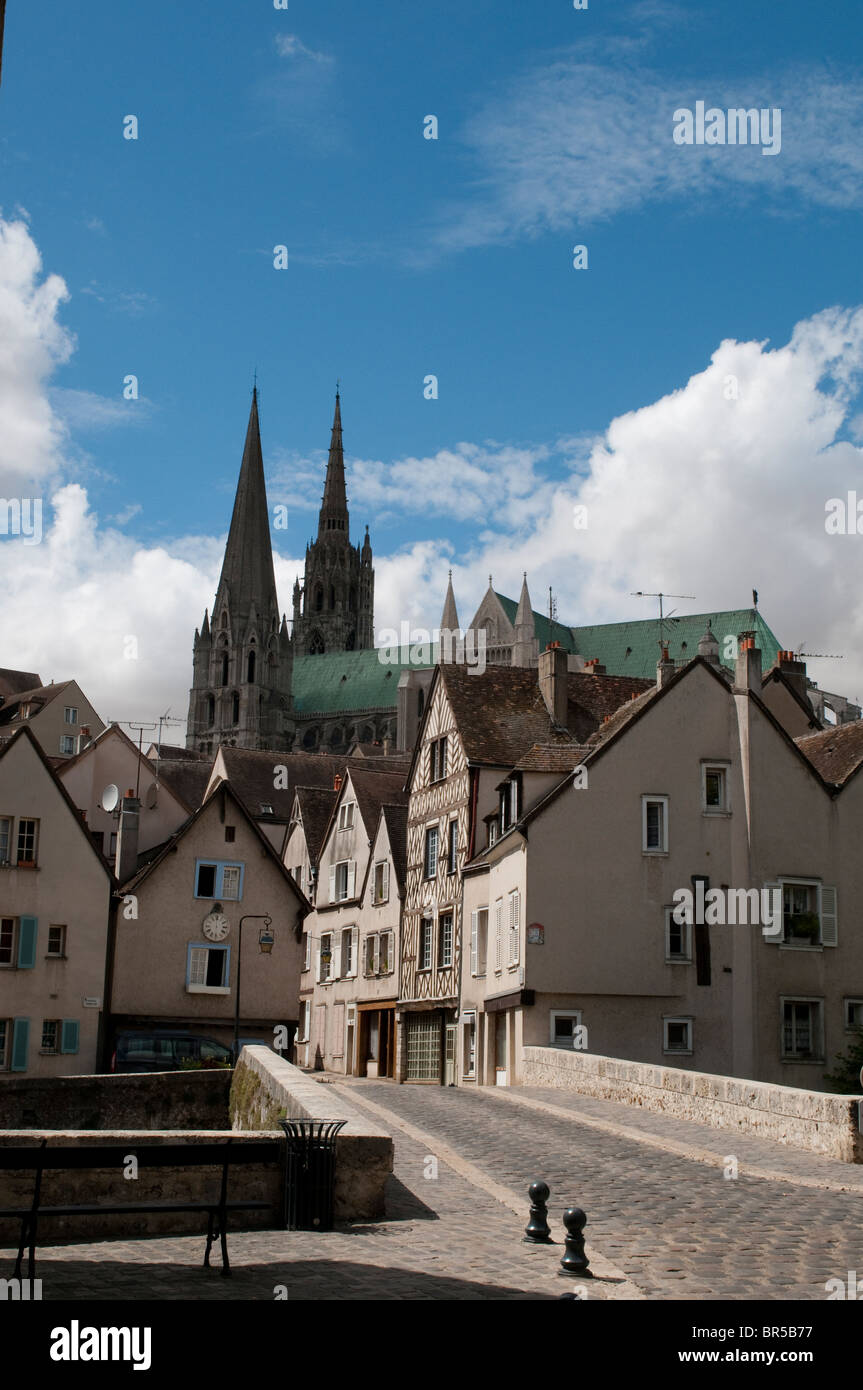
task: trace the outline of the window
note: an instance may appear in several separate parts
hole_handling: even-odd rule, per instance
[[[550,1027],[550,1042],[552,1046],[572,1048],[576,1029],[581,1024],[582,1010],[552,1010],[549,1015]]]
[[[390,973],[394,967],[392,954],[393,932],[385,932],[380,934],[379,955],[379,969],[380,973]]]
[[[488,922],[488,908],[480,908],[471,912],[471,959],[470,968],[472,976],[484,976],[486,972],[486,965]]]
[[[423,970],[431,969],[432,964],[433,922],[430,918],[422,918],[420,924],[419,957],[418,969]]]
[[[379,958],[379,937],[375,934],[370,934],[366,940],[364,972],[366,976],[372,976],[376,974],[378,967],[377,963]]]
[[[48,938],[47,955],[60,958],[65,957],[66,952],[65,948],[66,944],[66,925],[49,925],[48,934]]]
[[[438,857],[438,843],[439,831],[437,825],[426,829],[425,842],[424,869],[424,878],[429,879],[436,877]]]
[[[350,927],[342,930],[341,947],[341,977],[348,978],[355,976],[357,972],[356,953],[357,927]]]
[[[196,944],[190,944],[188,954],[186,990],[192,992],[229,993],[229,958],[230,948],[226,946],[203,946]]]
[[[799,946],[836,945],[836,889],[823,887],[817,881],[795,880],[782,880],[783,926],[782,942],[786,945]]]
[[[447,774],[447,737],[443,736],[429,744],[429,781],[433,783],[445,779]]]
[[[501,834],[517,822],[521,808],[521,775],[514,775],[499,788],[499,818]]]
[[[236,836],[236,828],[231,825],[225,825],[225,843],[234,843]]]
[[[254,647],[248,652],[247,667],[247,684],[255,684],[256,666],[256,653]]]
[[[18,864],[36,862],[37,839],[38,833],[38,821],[34,819],[23,818],[18,821],[18,833],[17,858]]]
[[[642,825],[643,835],[642,850],[646,853],[668,853],[668,796],[642,796]]]
[[[59,742],[59,750],[61,754],[68,755],[74,755],[75,751],[75,738],[71,736],[61,736]]]
[[[691,1054],[693,1050],[693,1020],[689,1017],[664,1017],[663,1022],[663,1052],[668,1053]]]
[[[844,1001],[845,1007],[845,1029],[848,1031],[854,1031],[863,1030],[863,999],[857,998],[853,999],[849,998]]]
[[[330,866],[330,902],[344,901],[355,896],[356,888],[356,861],[341,861]]]
[[[321,982],[326,982],[332,978],[332,934],[325,934],[321,937],[318,979]]]
[[[674,907],[665,907],[665,956],[666,962],[679,963],[691,963],[692,959],[691,934],[691,923],[678,924],[674,919]]]
[[[389,862],[385,860],[376,863],[374,867],[373,896],[373,903],[377,906],[387,902],[389,898]]]
[[[300,1002],[300,1013],[298,1029],[297,1042],[302,1043],[308,1042],[309,1038],[310,1008],[310,1003],[307,999]]]
[[[59,1028],[60,1024],[60,1020],[43,1020],[42,1027],[41,1044],[40,1049],[42,1053],[56,1054],[58,1050]]]
[[[353,828],[354,820],[355,802],[344,802],[340,807],[339,811],[338,828],[341,832]]]
[[[274,815],[274,809],[272,803],[260,803],[260,815]]]
[[[518,964],[520,952],[520,893],[516,890],[509,894],[509,913],[508,917],[509,939],[509,957],[508,962],[511,967]]]
[[[112,862],[116,856],[117,838],[117,832],[113,830],[110,834],[109,843],[109,858]]]
[[[820,1000],[811,999],[783,998],[781,1002],[782,1016],[782,1031],[781,1056],[783,1060],[796,1061],[823,1061],[822,1022],[822,1004]]]
[[[234,901],[242,899],[243,865],[218,861],[196,861],[196,880],[195,897]]]
[[[0,865],[8,865],[10,860],[10,847],[12,836],[12,820],[8,817],[0,817]]]
[[[454,819],[450,821],[449,828],[447,863],[447,874],[455,874],[457,870],[458,846],[458,821]]]
[[[453,912],[442,913],[439,919],[438,946],[438,963],[440,968],[450,967],[453,962]]]
[[[498,823],[496,818],[493,818],[488,821],[488,846],[491,847],[496,843],[498,836]]]
[[[13,967],[16,962],[15,954],[16,940],[16,919],[5,917],[0,920],[0,967]]]
[[[65,707],[64,712],[64,722],[71,725],[77,724],[78,720],[78,712],[77,707]]]
[[[498,899],[495,904],[494,913],[495,935],[495,973],[500,973],[502,968],[502,960],[503,946],[502,942],[503,920],[503,904],[502,899]]]
[[[302,888],[303,876],[303,865],[296,865],[292,872],[292,876],[297,884]]]
[[[702,809],[704,813],[725,813],[729,812],[728,787],[728,765],[702,763]]]
[[[463,1035],[462,1060],[463,1064],[463,1076],[467,1078],[475,1077],[476,1045],[476,1013],[472,1011],[462,1015]]]
[[[311,959],[312,937],[310,933],[307,932],[303,934],[303,958],[302,971],[309,971],[311,964]]]

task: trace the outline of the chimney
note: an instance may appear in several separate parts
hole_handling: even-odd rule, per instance
[[[539,686],[553,725],[566,729],[567,725],[568,691],[567,673],[568,669],[567,655],[558,642],[551,642],[539,656],[538,673]]]
[[[119,883],[123,884],[135,874],[137,867],[140,806],[140,800],[136,798],[132,790],[128,790],[121,803],[121,813],[119,819],[114,871]]]
[[[340,790],[342,783],[342,778],[341,774],[336,773],[334,777],[333,790],[337,792]]]
[[[584,669],[585,673],[599,676],[606,674],[606,666],[600,663],[598,658],[593,658],[585,662]]]
[[[675,673],[675,665],[674,661],[670,659],[667,645],[662,648],[661,660],[657,664],[657,688],[663,688],[671,679]]]
[[[760,694],[762,689],[761,652],[757,647],[755,635],[743,635],[739,641],[738,652],[735,669],[735,687],[742,692],[747,690]]]
[[[797,658],[792,651],[779,651],[777,655],[776,666],[780,672],[784,675],[796,692],[801,698],[806,699],[808,687],[805,662]]]

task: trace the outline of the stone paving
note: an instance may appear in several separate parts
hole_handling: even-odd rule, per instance
[[[644,1297],[659,1299],[826,1299],[825,1281],[863,1268],[863,1193],[856,1168],[772,1142],[652,1115],[612,1102],[589,1100],[549,1088],[518,1088],[509,1093],[389,1085],[385,1082],[345,1081],[357,1103],[367,1100],[452,1149],[499,1184],[519,1193],[537,1176],[551,1185],[550,1216],[558,1223],[563,1207],[575,1203],[588,1213],[588,1254],[594,1248],[622,1269]],[[665,1129],[669,1139],[710,1157],[709,1161],[656,1146]],[[736,1154],[741,1174],[734,1180],[723,1177],[722,1157]],[[801,1179],[833,1184],[829,1187],[804,1185],[795,1179],[798,1168]],[[755,1176],[757,1163],[776,1177]],[[580,1123],[580,1110],[593,1124]]]

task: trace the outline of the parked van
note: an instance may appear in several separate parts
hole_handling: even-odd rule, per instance
[[[125,1031],[117,1035],[110,1071],[120,1073],[180,1070],[187,1058],[206,1066],[232,1064],[232,1049],[213,1039],[183,1031]]]

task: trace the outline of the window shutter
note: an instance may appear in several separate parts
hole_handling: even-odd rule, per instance
[[[60,1050],[62,1054],[77,1054],[79,1050],[79,1022],[75,1020],[62,1020],[61,1045]]]
[[[776,935],[762,935],[762,939],[768,944],[778,945],[784,940],[784,930],[780,930]],[[778,882],[768,882],[763,885],[764,890],[768,891],[772,894],[774,890],[780,891],[780,900],[782,896],[782,885]],[[772,896],[770,900],[772,904]]]
[[[36,959],[36,944],[38,919],[30,916],[21,916],[19,924],[18,963],[18,968],[34,968]]]
[[[373,973],[378,974],[380,970],[380,935],[375,935],[373,939],[374,943],[373,948]]]
[[[347,898],[351,899],[355,896],[356,888],[356,861],[349,861],[347,873]]]
[[[329,902],[333,904],[336,900],[336,865],[334,864],[329,867]]]
[[[822,946],[836,947],[838,943],[837,898],[837,891],[835,887],[822,886],[820,892]]]
[[[308,970],[311,963],[311,955],[312,939],[311,934],[307,932],[304,938],[305,945],[304,958],[304,968]]]
[[[382,901],[387,901],[389,897],[389,862],[385,861],[383,865],[381,895]]]
[[[478,972],[478,911],[474,909],[471,913],[470,961],[470,972],[472,976],[476,976]]]
[[[188,981],[189,985],[206,985],[206,976],[208,948],[202,947],[193,947],[189,954]]]
[[[335,932],[333,938],[331,946],[332,956],[331,960],[330,979],[339,979],[341,976],[341,932]]]
[[[510,895],[510,965],[517,965],[519,958],[520,934],[520,894],[516,891]]]
[[[351,928],[351,967],[350,974],[351,978],[357,977],[358,973],[359,930],[358,926]]]
[[[315,973],[317,982],[322,982],[322,974],[321,947],[319,945],[316,951],[316,969]]]
[[[29,1018],[14,1018],[13,1033],[11,1070],[17,1072],[23,1072],[27,1070],[28,1060],[29,1036],[30,1023]]]
[[[495,968],[496,972],[500,972],[502,964],[502,901],[498,900],[495,905]]]

